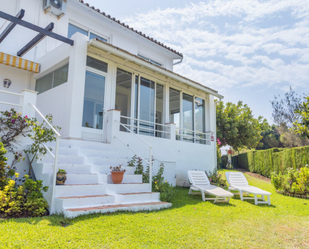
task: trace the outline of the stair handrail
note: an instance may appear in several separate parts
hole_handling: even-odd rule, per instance
[[[54,159],[54,165],[52,183],[52,193],[50,205],[50,214],[53,214],[54,212],[54,206],[55,192],[56,180],[56,176],[58,167],[58,163],[59,145],[59,141],[61,137],[61,136],[57,130],[52,126],[44,116],[38,109],[36,106],[31,103],[29,103],[35,110],[40,116],[48,125],[53,131],[56,135],[56,139],[55,154],[54,154],[49,150],[45,144],[43,145]]]
[[[142,157],[141,158],[148,163],[149,167],[149,176],[150,192],[152,191],[152,148],[154,147],[147,142],[138,135],[133,132],[133,131],[129,129],[119,121],[118,120],[114,120],[118,123],[132,134],[143,142],[147,145],[149,146],[149,161],[148,161]],[[127,146],[129,149],[138,155],[133,149],[128,146]],[[115,136],[113,136],[117,139],[122,143],[125,145],[120,139]]]

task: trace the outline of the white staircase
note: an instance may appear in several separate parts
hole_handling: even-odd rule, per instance
[[[159,193],[153,193],[150,189],[150,184],[146,183],[142,183],[142,175],[134,175],[135,168],[131,167],[127,167],[122,184],[113,184],[111,178],[109,167],[121,164],[125,166],[130,159],[120,157],[119,148],[110,145],[97,142],[70,140],[61,139],[60,142],[58,162],[58,168],[67,170],[67,180],[65,185],[57,185],[55,191],[55,212],[62,212],[68,217],[75,217],[81,215],[92,213],[104,213],[120,211],[148,211],[161,209],[171,207],[172,203],[167,203],[159,201]],[[33,168],[37,179],[42,179],[44,185],[52,185],[53,159],[48,153],[38,160]]]

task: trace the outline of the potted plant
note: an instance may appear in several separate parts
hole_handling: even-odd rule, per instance
[[[67,178],[66,174],[68,173],[63,169],[59,169],[57,173],[56,181],[56,185],[64,185],[65,182]]]
[[[123,176],[126,170],[122,168],[121,169],[122,165],[117,165],[119,166],[112,166],[110,167],[111,171],[111,177],[114,184],[120,184],[122,182],[123,178]]]

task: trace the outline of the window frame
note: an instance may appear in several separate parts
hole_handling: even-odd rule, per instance
[[[74,21],[70,20],[69,20],[68,24],[67,33],[67,37],[70,38],[69,35],[69,29],[70,25],[75,26],[75,27],[80,29],[86,31],[87,33],[88,40],[90,40],[90,34],[97,36],[100,40],[103,39],[107,40],[103,42],[110,43],[110,37],[107,36],[99,33],[89,28]],[[73,36],[75,34],[74,32]]]

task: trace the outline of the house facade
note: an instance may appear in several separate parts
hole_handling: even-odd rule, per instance
[[[196,169],[210,171],[216,167],[216,127],[215,98],[224,98],[218,92],[207,87],[207,81],[198,83],[173,72],[174,67],[182,61],[183,55],[175,50],[136,30],[80,0],[55,1],[31,0],[26,1],[14,0],[0,0],[1,12],[15,17],[23,8],[24,16],[20,19],[39,27],[49,29],[52,21],[53,27],[52,32],[70,40],[73,44],[48,36],[25,52],[23,48],[39,33],[26,26],[17,25],[0,44],[0,78],[3,82],[0,86],[0,110],[6,110],[12,107],[20,108],[24,115],[39,117],[38,113],[29,104],[29,100],[43,115],[52,114],[54,124],[61,127],[61,142],[70,147],[86,148],[86,143],[91,147],[110,145],[117,151],[119,158],[129,160],[135,153],[149,162],[153,156],[152,171],[155,173],[161,162],[165,164],[165,177],[169,182],[182,186],[188,185],[187,170]],[[0,18],[1,32],[9,25],[10,21]]]

